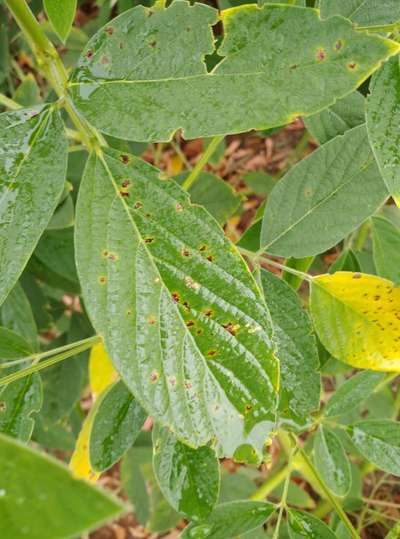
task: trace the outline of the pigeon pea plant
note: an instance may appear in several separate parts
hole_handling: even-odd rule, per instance
[[[362,479],[373,471],[379,479],[400,475],[400,399],[394,395],[400,364],[400,229],[400,95],[399,43],[400,3],[396,0],[330,0],[248,4],[221,2],[220,9],[183,0],[132,7],[134,1],[100,2],[98,17],[81,30],[72,26],[77,0],[5,0],[0,8],[1,48],[0,184],[0,536],[6,539],[48,539],[76,537],[132,509],[148,530],[161,533],[179,524],[184,539],[274,538],[359,538],[373,520],[384,534],[394,522],[373,509],[375,500],[363,498]],[[287,171],[269,193],[265,205],[235,245],[224,234],[223,225],[239,208],[240,200],[224,180],[202,170],[227,135],[282,127],[300,116],[319,148]],[[178,129],[185,139],[205,138],[205,150],[195,167],[173,178],[137,157],[149,143],[173,143]],[[119,462],[125,502],[93,484],[101,474]],[[9,53],[18,47],[37,76],[27,75]],[[329,268],[322,254],[333,248],[339,255]],[[44,453],[43,449],[70,458],[69,467]],[[78,401],[83,398],[90,411],[84,418]],[[219,462],[229,458],[234,474]],[[14,90],[13,69],[22,83]],[[396,525],[387,537],[397,538]]]

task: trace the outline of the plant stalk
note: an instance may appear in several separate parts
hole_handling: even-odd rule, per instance
[[[224,138],[224,136],[215,136],[211,141],[199,160],[183,183],[182,185],[183,189],[188,190],[193,184],[196,180],[200,173],[211,157],[214,153],[217,147],[221,142]]]
[[[74,346],[70,345],[69,349],[55,355],[39,363],[37,363],[27,368],[10,374],[4,377],[0,378],[0,387],[1,387],[39,371],[51,366],[90,348],[101,341],[100,336],[95,336],[76,342]],[[42,357],[50,351],[30,357],[36,359]],[[58,349],[52,350],[53,354]],[[65,349],[65,347],[61,347],[60,349]],[[21,358],[25,360],[30,358]]]

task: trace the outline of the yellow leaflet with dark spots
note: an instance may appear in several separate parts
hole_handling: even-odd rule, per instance
[[[380,371],[400,371],[400,288],[395,286],[391,281],[372,275],[348,272],[338,272],[331,275],[321,275],[313,278],[311,285],[311,295],[310,306],[316,330],[324,346],[334,357],[355,367]]]

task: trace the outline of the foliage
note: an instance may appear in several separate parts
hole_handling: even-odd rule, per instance
[[[178,526],[183,539],[367,538],[370,524],[378,525],[380,536],[397,537],[399,526],[391,514],[378,515],[385,503],[372,497],[389,475],[400,476],[400,402],[397,379],[400,368],[400,200],[399,1],[320,0],[244,3],[240,0],[205,2],[128,0],[80,2],[76,0],[6,0],[0,4],[0,424],[0,533],[7,539],[75,538],[131,511],[149,533],[163,533]],[[240,191],[216,173],[228,142],[253,129],[266,143],[299,117],[305,130],[284,171],[252,171],[244,175]],[[125,502],[93,484],[117,464]],[[193,167],[183,150],[190,139],[203,139],[203,152]],[[378,484],[363,497],[363,478],[371,473]],[[159,169],[164,150],[173,155],[169,169]],[[245,205],[253,199],[259,207],[249,221]]]

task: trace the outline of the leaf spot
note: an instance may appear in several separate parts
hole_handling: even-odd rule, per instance
[[[0,412],[2,412],[6,411],[7,406],[6,403],[7,402],[1,401],[0,404]]]
[[[148,317],[148,321],[149,325],[155,325],[156,323],[156,317],[153,315],[151,315]]]
[[[157,381],[159,377],[159,373],[157,371],[153,370],[150,375],[150,381],[153,383]]]
[[[113,35],[114,31],[114,28],[111,26],[109,26],[105,28],[105,32],[110,36]]]
[[[125,165],[130,163],[130,159],[128,155],[126,154],[122,154],[121,153],[120,158],[123,164],[125,164]]]
[[[319,48],[316,53],[316,57],[318,61],[322,61],[325,60],[326,56],[326,52],[323,48]]]
[[[99,276],[98,278],[98,282],[103,285],[104,284],[108,281],[107,280],[106,276]]]
[[[187,287],[195,290],[199,290],[200,288],[200,284],[194,281],[190,276],[186,276],[184,279],[184,281]]]
[[[173,292],[171,296],[174,301],[174,302],[179,303],[180,301],[180,296],[178,292]]]
[[[355,70],[357,67],[357,63],[355,62],[351,62],[348,64],[348,68],[351,70]]]

